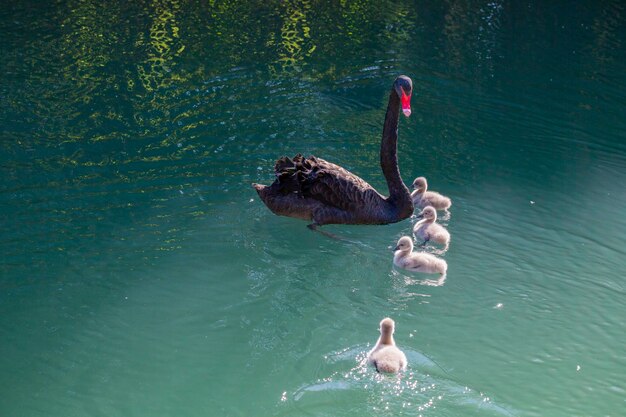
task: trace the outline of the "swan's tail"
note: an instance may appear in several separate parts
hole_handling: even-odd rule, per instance
[[[312,212],[318,207],[319,203],[313,200],[302,198],[298,193],[283,193],[280,188],[280,183],[276,180],[272,185],[268,186],[260,184],[254,183],[252,185],[265,205],[275,214],[280,215],[308,220],[312,220]]]
[[[400,372],[401,368],[400,364],[395,361],[383,360],[379,360],[374,363],[376,370],[380,373],[395,373]]]
[[[304,158],[301,154],[297,154],[293,159],[285,156],[277,160],[275,167],[275,173],[279,187],[279,191],[283,194],[288,194],[293,193],[304,196],[316,176],[317,161],[314,157],[310,158]]]
[[[443,259],[438,258],[438,268],[441,275],[446,275],[448,266],[446,261]]]
[[[252,186],[256,191],[260,198],[261,198],[264,202],[266,198],[268,193],[269,187],[265,185],[256,183],[252,183]]]
[[[271,208],[272,201],[276,195],[276,186],[273,184],[269,186],[261,184],[256,183],[252,183],[253,188],[255,189],[260,198],[267,206]]]

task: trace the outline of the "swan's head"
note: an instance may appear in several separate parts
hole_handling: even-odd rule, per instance
[[[425,192],[427,189],[427,181],[425,177],[417,177],[413,182],[412,186],[413,184],[414,189],[421,193]]]
[[[402,251],[411,252],[413,249],[413,242],[411,238],[407,236],[403,236],[398,240],[397,245],[394,250],[398,250]]]
[[[394,321],[390,318],[389,319],[388,317],[383,319],[380,323],[380,331],[381,335],[385,336],[389,336],[393,335],[395,329],[395,325]]]
[[[420,212],[419,217],[429,220],[436,221],[437,217],[437,213],[435,208],[431,206],[427,206]]]
[[[402,112],[406,117],[410,116],[411,112],[410,101],[412,93],[412,80],[408,77],[404,75],[399,75],[396,79],[393,86],[396,93],[401,101]]]

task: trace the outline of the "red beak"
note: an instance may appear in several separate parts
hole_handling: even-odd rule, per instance
[[[411,95],[407,95],[404,90],[404,89],[401,88],[402,91],[401,104],[402,109],[403,113],[406,117],[410,116],[411,112],[410,103]]]

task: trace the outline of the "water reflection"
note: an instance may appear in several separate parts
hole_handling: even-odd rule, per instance
[[[151,92],[176,84],[180,85],[187,80],[179,74],[176,67],[177,59],[184,50],[186,46],[180,42],[179,25],[177,21],[177,16],[180,11],[180,3],[176,0],[165,0],[161,1],[154,1],[151,5],[153,9],[150,14],[154,18],[149,28],[147,45],[142,33],[134,45],[138,48],[146,50],[147,57],[137,68],[137,72],[142,84],[146,91]],[[132,82],[128,86],[132,87]]]
[[[593,61],[596,65],[600,64],[600,69],[604,68],[615,60],[615,51],[619,50],[621,46],[623,38],[619,35],[620,25],[626,8],[622,2],[616,1],[614,2],[608,2],[606,5],[594,19],[592,25],[588,26],[593,33],[593,43],[587,46],[590,50],[593,57]]]
[[[120,3],[75,0],[36,5],[6,1],[0,23],[3,82],[0,86],[0,220],[3,236],[0,259],[1,330],[8,338],[1,358],[6,414],[66,415],[77,409],[129,416],[160,413],[198,415],[209,409],[231,414],[339,415],[386,414],[472,415],[503,414],[497,404],[506,403],[538,415],[616,414],[623,399],[619,358],[623,343],[623,189],[626,152],[624,141],[624,4],[618,0],[581,3],[567,9],[544,3],[459,0],[414,3],[368,0],[319,4],[306,0],[252,2],[161,0]],[[330,159],[383,188],[378,152],[387,89],[398,72],[412,75],[416,86],[414,117],[401,123],[399,145],[401,170],[406,178],[434,174],[458,196],[451,229],[456,243],[445,257],[452,268],[448,279],[407,275],[391,270],[391,254],[385,250],[409,225],[332,230],[349,237],[350,242],[331,242],[307,231],[303,224],[274,218],[257,200],[248,184],[268,181],[275,157],[302,151]],[[385,379],[359,364],[367,347],[359,345],[372,320],[392,312],[408,323],[429,323],[428,352],[450,372],[443,372],[418,350],[408,350],[412,371],[400,379]],[[513,369],[527,390],[519,391],[501,369]],[[217,369],[213,357],[238,365],[232,373]],[[331,346],[349,346],[320,360]]]

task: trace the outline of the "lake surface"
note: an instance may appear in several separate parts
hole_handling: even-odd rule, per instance
[[[404,1],[314,2],[72,1],[4,3],[0,9],[0,128],[0,336],[0,416],[16,416],[623,416],[626,403],[626,6],[621,2]],[[304,221],[275,216],[260,202],[250,183],[272,183],[274,161],[282,155],[313,154],[341,165],[387,193],[379,165],[379,142],[389,88],[399,73],[414,79],[413,116],[400,120],[398,153],[404,182],[424,174],[432,187],[454,199],[447,225],[452,237],[446,279],[394,269],[391,250],[399,237],[410,233],[414,218],[386,226],[327,226],[339,241],[307,229]],[[378,322],[388,315],[396,321],[396,341],[409,357],[409,369],[399,377],[378,375],[362,361],[378,337]]]

